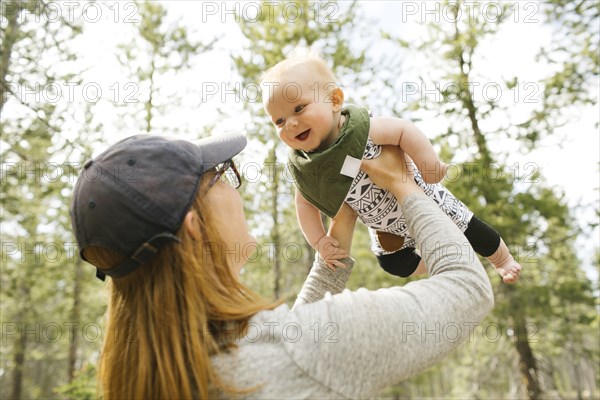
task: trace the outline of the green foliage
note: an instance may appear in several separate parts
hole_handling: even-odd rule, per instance
[[[87,364],[76,372],[74,379],[69,383],[56,388],[55,393],[65,398],[72,400],[86,400],[103,399],[102,395],[98,393],[96,381],[96,369],[93,364]]]
[[[397,45],[398,53],[390,51],[385,62],[367,57],[367,50],[378,42],[362,17],[363,2],[293,2],[302,8],[301,19],[283,18],[286,2],[262,2],[262,18],[257,21],[239,18],[244,47],[231,58],[244,84],[256,83],[266,69],[299,48],[318,50],[354,96],[354,100],[376,105],[376,114],[411,114],[416,120],[435,113],[448,119],[446,133],[437,139],[444,160],[456,162],[446,184],[479,216],[497,229],[525,268],[521,279],[515,287],[505,287],[485,260],[496,295],[496,306],[489,318],[476,328],[467,344],[429,370],[380,394],[396,398],[522,398],[525,392],[517,345],[525,340],[534,354],[538,376],[548,397],[579,398],[596,395],[600,379],[598,285],[589,281],[581,267],[575,240],[585,233],[576,225],[564,193],[548,184],[539,170],[506,164],[506,155],[489,145],[500,138],[527,149],[540,143],[568,120],[568,109],[597,102],[594,90],[598,76],[598,2],[551,0],[539,3],[547,26],[556,32],[553,42],[539,53],[539,59],[552,66],[551,72],[539,71],[540,103],[524,119],[516,122],[510,117],[522,107],[473,99],[465,88],[467,82],[493,79],[510,91],[521,83],[523,76],[492,77],[477,64],[487,49],[481,45],[504,29],[515,7],[502,2],[503,18],[497,21],[459,19],[456,23],[431,24],[423,38],[407,40],[402,30],[383,35]],[[106,140],[94,118],[95,106],[32,100],[39,91],[35,84],[83,82],[83,70],[71,42],[84,29],[80,21],[35,19],[51,1],[2,1],[0,82],[2,86],[0,155],[3,165],[0,183],[0,220],[2,224],[1,315],[3,334],[0,349],[0,398],[96,398],[95,365],[100,347],[106,301],[102,283],[94,278],[92,270],[78,260],[70,230],[68,211],[71,187],[79,166]],[[315,255],[298,230],[293,203],[293,185],[285,171],[285,152],[259,103],[247,103],[249,150],[240,157],[242,164],[263,158],[260,179],[243,185],[250,226],[259,239],[260,249],[243,272],[243,280],[265,296],[276,295],[292,303]],[[120,63],[146,96],[140,103],[126,106],[119,112],[149,132],[159,129],[156,115],[170,113],[179,103],[164,90],[169,75],[193,68],[194,55],[211,49],[216,40],[194,43],[184,26],[169,21],[164,2],[137,2],[140,23],[132,27],[134,39],[116,52]],[[428,69],[419,76],[424,82],[431,79],[458,83],[443,89],[440,102],[401,103],[399,71],[396,60],[418,54],[428,57]],[[382,272],[372,254],[366,227],[358,224],[351,255],[358,261],[348,286],[375,289],[409,282]],[[339,10],[328,23],[325,18],[332,9]],[[600,266],[600,251],[596,250],[595,268]],[[227,111],[223,118],[237,118]],[[318,6],[321,18],[314,18]]]
[[[128,103],[120,115],[128,121],[132,120],[135,127],[148,133],[152,133],[157,130],[155,119],[156,115],[163,115],[178,106],[180,97],[169,96],[163,81],[167,75],[191,69],[191,58],[211,49],[218,39],[213,39],[205,43],[190,41],[187,29],[180,25],[174,25],[167,23],[167,11],[159,2],[149,1],[136,1],[135,5],[139,11],[139,23],[132,26],[136,39],[120,45],[117,58],[122,67],[128,71],[128,75],[134,79],[136,92],[140,91],[142,95],[141,101]],[[172,135],[178,132],[170,130]],[[144,116],[141,121],[138,116]]]
[[[441,101],[409,104],[411,110],[435,111],[448,118],[448,131],[439,141],[448,160],[456,163],[446,183],[456,196],[468,205],[473,212],[496,229],[524,268],[521,279],[515,286],[506,287],[490,267],[490,274],[496,295],[496,307],[487,321],[499,327],[501,332],[516,332],[525,326],[532,329],[522,338],[513,335],[516,353],[511,356],[518,358],[530,398],[536,398],[542,391],[553,389],[551,384],[546,387],[534,377],[548,374],[543,365],[554,362],[555,358],[564,356],[564,345],[579,349],[579,355],[588,360],[598,360],[598,347],[585,344],[590,337],[589,323],[597,324],[593,286],[581,268],[575,247],[575,239],[580,232],[567,205],[564,193],[546,185],[537,165],[505,165],[502,161],[505,156],[494,151],[489,144],[499,133],[516,132],[509,137],[527,149],[553,133],[556,128],[565,122],[565,108],[570,104],[590,102],[592,91],[581,82],[590,83],[597,74],[597,64],[592,68],[585,51],[576,46],[568,51],[579,54],[581,63],[577,68],[567,61],[556,75],[540,78],[539,84],[544,86],[542,108],[531,110],[531,117],[516,128],[506,124],[510,119],[511,107],[473,99],[467,84],[485,76],[475,62],[485,51],[480,45],[484,38],[498,33],[514,8],[511,4],[503,3],[503,18],[493,22],[480,18],[458,18],[442,24],[430,24],[427,38],[411,43],[388,34],[398,45],[431,55],[431,64],[440,66],[437,75],[441,80],[455,83],[440,92]],[[597,27],[591,28],[597,8],[581,1],[574,11],[571,3],[559,1],[546,4],[548,8],[557,7],[547,13],[552,20],[571,21],[579,37],[588,37]],[[497,393],[483,388],[497,386],[489,380],[480,381],[474,396],[500,396],[506,388],[498,387]],[[457,143],[472,155],[467,161],[454,158],[450,143]],[[514,88],[519,83],[519,77],[504,82],[507,88]],[[523,339],[534,355],[534,359],[528,356],[520,345]],[[567,50],[563,47],[556,47],[547,53],[555,56]],[[481,351],[499,353],[494,344],[488,344],[489,348]],[[524,371],[533,374],[534,378],[527,376]]]
[[[81,261],[71,231],[69,212],[71,189],[82,165],[105,139],[101,127],[95,120],[95,104],[68,100],[47,91],[53,83],[61,87],[64,82],[82,83],[84,67],[74,52],[73,41],[82,30],[81,21],[65,21],[66,13],[58,20],[40,16],[54,7],[62,11],[61,5],[38,1],[2,2],[2,59],[0,79],[3,91],[2,102],[1,141],[2,175],[0,181],[0,199],[2,230],[2,272],[0,276],[2,291],[2,344],[0,348],[0,398],[52,398],[54,386],[62,386],[69,395],[96,398],[84,382],[94,374],[93,368],[73,378],[74,369],[86,360],[96,360],[102,339],[103,325],[102,317],[106,307],[104,285],[94,277],[93,270]],[[182,51],[181,62],[187,64],[189,59],[183,54],[190,46],[182,29],[174,28],[169,36],[152,38],[165,41],[155,46],[160,57],[168,54],[163,48],[173,46],[170,53]],[[157,7],[149,4],[144,15],[149,20],[160,20]],[[161,71],[172,70],[172,65],[160,66]]]
[[[40,16],[44,6],[53,2],[2,2],[2,58],[0,80],[2,84],[1,123],[1,144],[2,174],[0,181],[0,204],[2,225],[2,272],[0,276],[2,291],[2,315],[3,337],[1,349],[1,369],[7,372],[0,376],[1,397],[19,398],[48,397],[56,380],[66,381],[68,373],[68,362],[64,318],[70,308],[69,282],[62,277],[69,275],[73,252],[72,239],[68,230],[68,189],[72,175],[65,170],[61,160],[74,150],[72,143],[58,133],[73,114],[67,103],[60,101],[47,101],[42,93],[45,85],[66,81],[79,82],[73,62],[75,58],[67,44],[82,31],[79,23],[68,23],[62,19],[51,23]],[[52,68],[56,64],[64,65],[62,69]]]

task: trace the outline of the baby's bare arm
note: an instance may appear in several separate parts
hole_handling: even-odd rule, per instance
[[[348,253],[350,252],[354,230],[356,222],[357,216],[353,209],[347,204],[345,202],[340,210],[332,220],[329,230],[328,235],[334,238],[338,241],[340,249]]]
[[[320,213],[318,209],[304,198],[300,192],[296,189],[295,197],[295,201],[297,217],[300,227],[308,243],[313,247],[315,247],[317,243],[322,237],[326,235],[325,229],[322,222]]]
[[[439,158],[425,134],[415,125],[409,121],[397,118],[387,117],[378,117],[376,118],[371,118],[371,127],[369,135],[375,144],[380,145],[393,145],[398,146],[411,157],[427,183],[436,183],[443,180],[447,167]]]
[[[296,191],[295,197],[297,216],[301,229],[306,239],[331,269],[335,269],[335,267],[344,267],[344,264],[338,260],[348,257],[348,250],[351,245],[353,232],[356,216],[353,212],[350,207],[345,204],[337,215],[332,219],[329,234],[326,234],[321,218],[319,210],[304,198],[300,192]],[[339,240],[343,242],[344,247],[341,248]]]

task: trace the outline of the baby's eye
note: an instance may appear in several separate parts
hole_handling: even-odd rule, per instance
[[[277,126],[281,126],[284,122],[284,119],[282,118],[278,119],[275,121],[275,125]]]
[[[305,106],[303,105],[299,105],[295,107],[295,112],[299,112],[302,111]]]

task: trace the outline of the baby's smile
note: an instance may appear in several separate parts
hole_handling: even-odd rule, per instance
[[[302,141],[306,140],[308,137],[310,133],[310,129],[307,129],[296,136],[295,139]]]

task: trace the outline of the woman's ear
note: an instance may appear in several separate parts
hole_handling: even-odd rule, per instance
[[[200,237],[199,231],[200,231],[198,220],[198,218],[195,211],[191,210],[186,215],[184,219],[183,224],[187,232],[193,240],[198,240]]]
[[[341,88],[337,87],[332,91],[331,98],[334,112],[339,112],[342,108],[344,100],[344,94]]]

